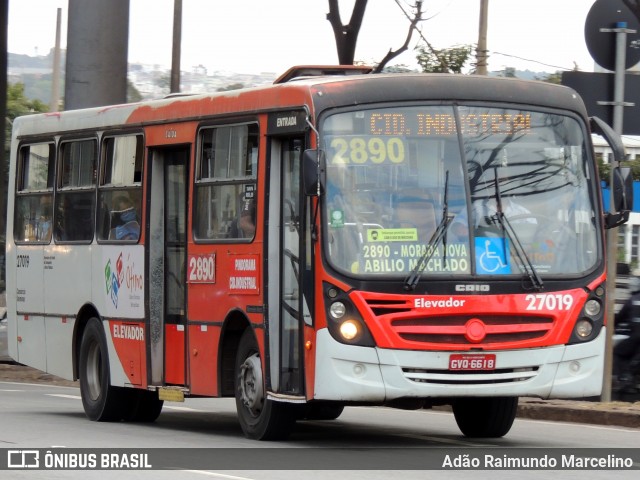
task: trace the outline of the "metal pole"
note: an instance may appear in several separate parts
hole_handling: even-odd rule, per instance
[[[174,0],[173,36],[172,57],[171,79],[170,86],[170,93],[180,93],[180,74],[181,52],[181,37],[182,15],[182,0]]]
[[[481,75],[487,75],[487,39],[488,17],[488,0],[480,0],[479,34],[477,48],[477,57],[476,74]]]
[[[613,228],[606,231],[607,261],[607,281],[606,314],[607,321],[603,386],[601,401],[606,402],[611,401],[612,370],[613,360],[613,337],[615,326],[615,306],[617,263],[617,252],[618,228]],[[624,103],[624,89],[626,69],[626,43],[627,35],[626,22],[618,22],[613,30],[616,35],[615,70],[614,77],[613,130],[621,135],[623,131]],[[614,168],[611,168],[610,185],[610,211],[614,212],[613,192],[614,186]]]
[[[616,37],[616,48],[614,86],[614,100],[613,123],[613,128],[616,133],[622,135],[623,129],[624,101],[624,92],[626,68],[626,61],[627,35],[628,31],[626,22],[618,22],[615,29]]]
[[[55,112],[60,110],[59,99],[60,101],[60,84],[61,70],[60,66],[61,52],[60,48],[61,40],[61,16],[62,8],[57,8],[56,33],[53,59],[51,97],[48,111]]]

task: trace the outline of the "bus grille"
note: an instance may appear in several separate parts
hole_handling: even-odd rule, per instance
[[[405,377],[412,382],[446,385],[468,385],[491,384],[514,383],[523,382],[529,380],[537,375],[538,371],[538,367],[524,367],[526,368],[508,369],[499,369],[491,371],[475,372],[426,369],[402,368]]]
[[[473,316],[450,316],[426,317],[411,319],[400,319],[391,321],[391,328],[402,338],[409,341],[468,345],[470,344],[487,343],[515,342],[534,339],[544,336],[552,327],[554,319],[542,317],[518,316],[475,315]]]
[[[542,315],[481,314],[458,314],[420,315],[412,308],[411,301],[368,298],[364,301],[373,314],[379,327],[392,332],[400,339],[414,346],[421,344],[423,348],[445,346],[453,348],[475,346],[497,346],[508,343],[514,348],[518,342],[526,343],[541,339],[550,333],[554,326],[554,318]]]

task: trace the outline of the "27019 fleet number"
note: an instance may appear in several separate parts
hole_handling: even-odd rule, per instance
[[[573,305],[573,297],[568,294],[530,294],[525,297],[525,301],[527,302],[526,310],[530,311],[547,310],[570,310]]]

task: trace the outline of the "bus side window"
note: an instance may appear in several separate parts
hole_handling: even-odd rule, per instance
[[[17,195],[15,200],[14,223],[14,239],[18,242],[39,242],[48,243],[51,238],[51,221],[54,174],[54,143],[42,143],[22,146],[19,153]]]
[[[75,193],[60,193],[57,198],[57,203],[56,214],[54,222],[54,234],[57,241],[90,241],[93,237],[93,228],[94,196],[93,192],[83,192]]]
[[[95,211],[95,194],[97,159],[97,143],[94,139],[61,142],[60,153],[61,158],[57,182],[58,192],[56,196],[56,205],[54,219],[54,236],[57,241],[82,241],[87,242],[93,239]]]
[[[139,240],[140,236],[142,198],[143,138],[141,134],[126,135],[105,137],[103,143],[99,170],[100,174],[98,200],[98,222],[96,235],[98,240],[107,241],[125,241],[134,242]]]
[[[237,125],[204,128],[200,131],[199,140],[200,153],[196,173],[196,190],[193,222],[194,226],[194,237],[198,240],[218,240],[253,239],[255,234],[256,190],[259,131],[257,122]]]

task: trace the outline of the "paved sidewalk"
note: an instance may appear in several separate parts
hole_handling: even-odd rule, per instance
[[[517,417],[524,418],[553,421],[573,422],[621,426],[631,428],[640,428],[640,401],[634,401],[624,402],[620,401],[606,402],[567,400],[544,400],[533,398],[520,398]]]

